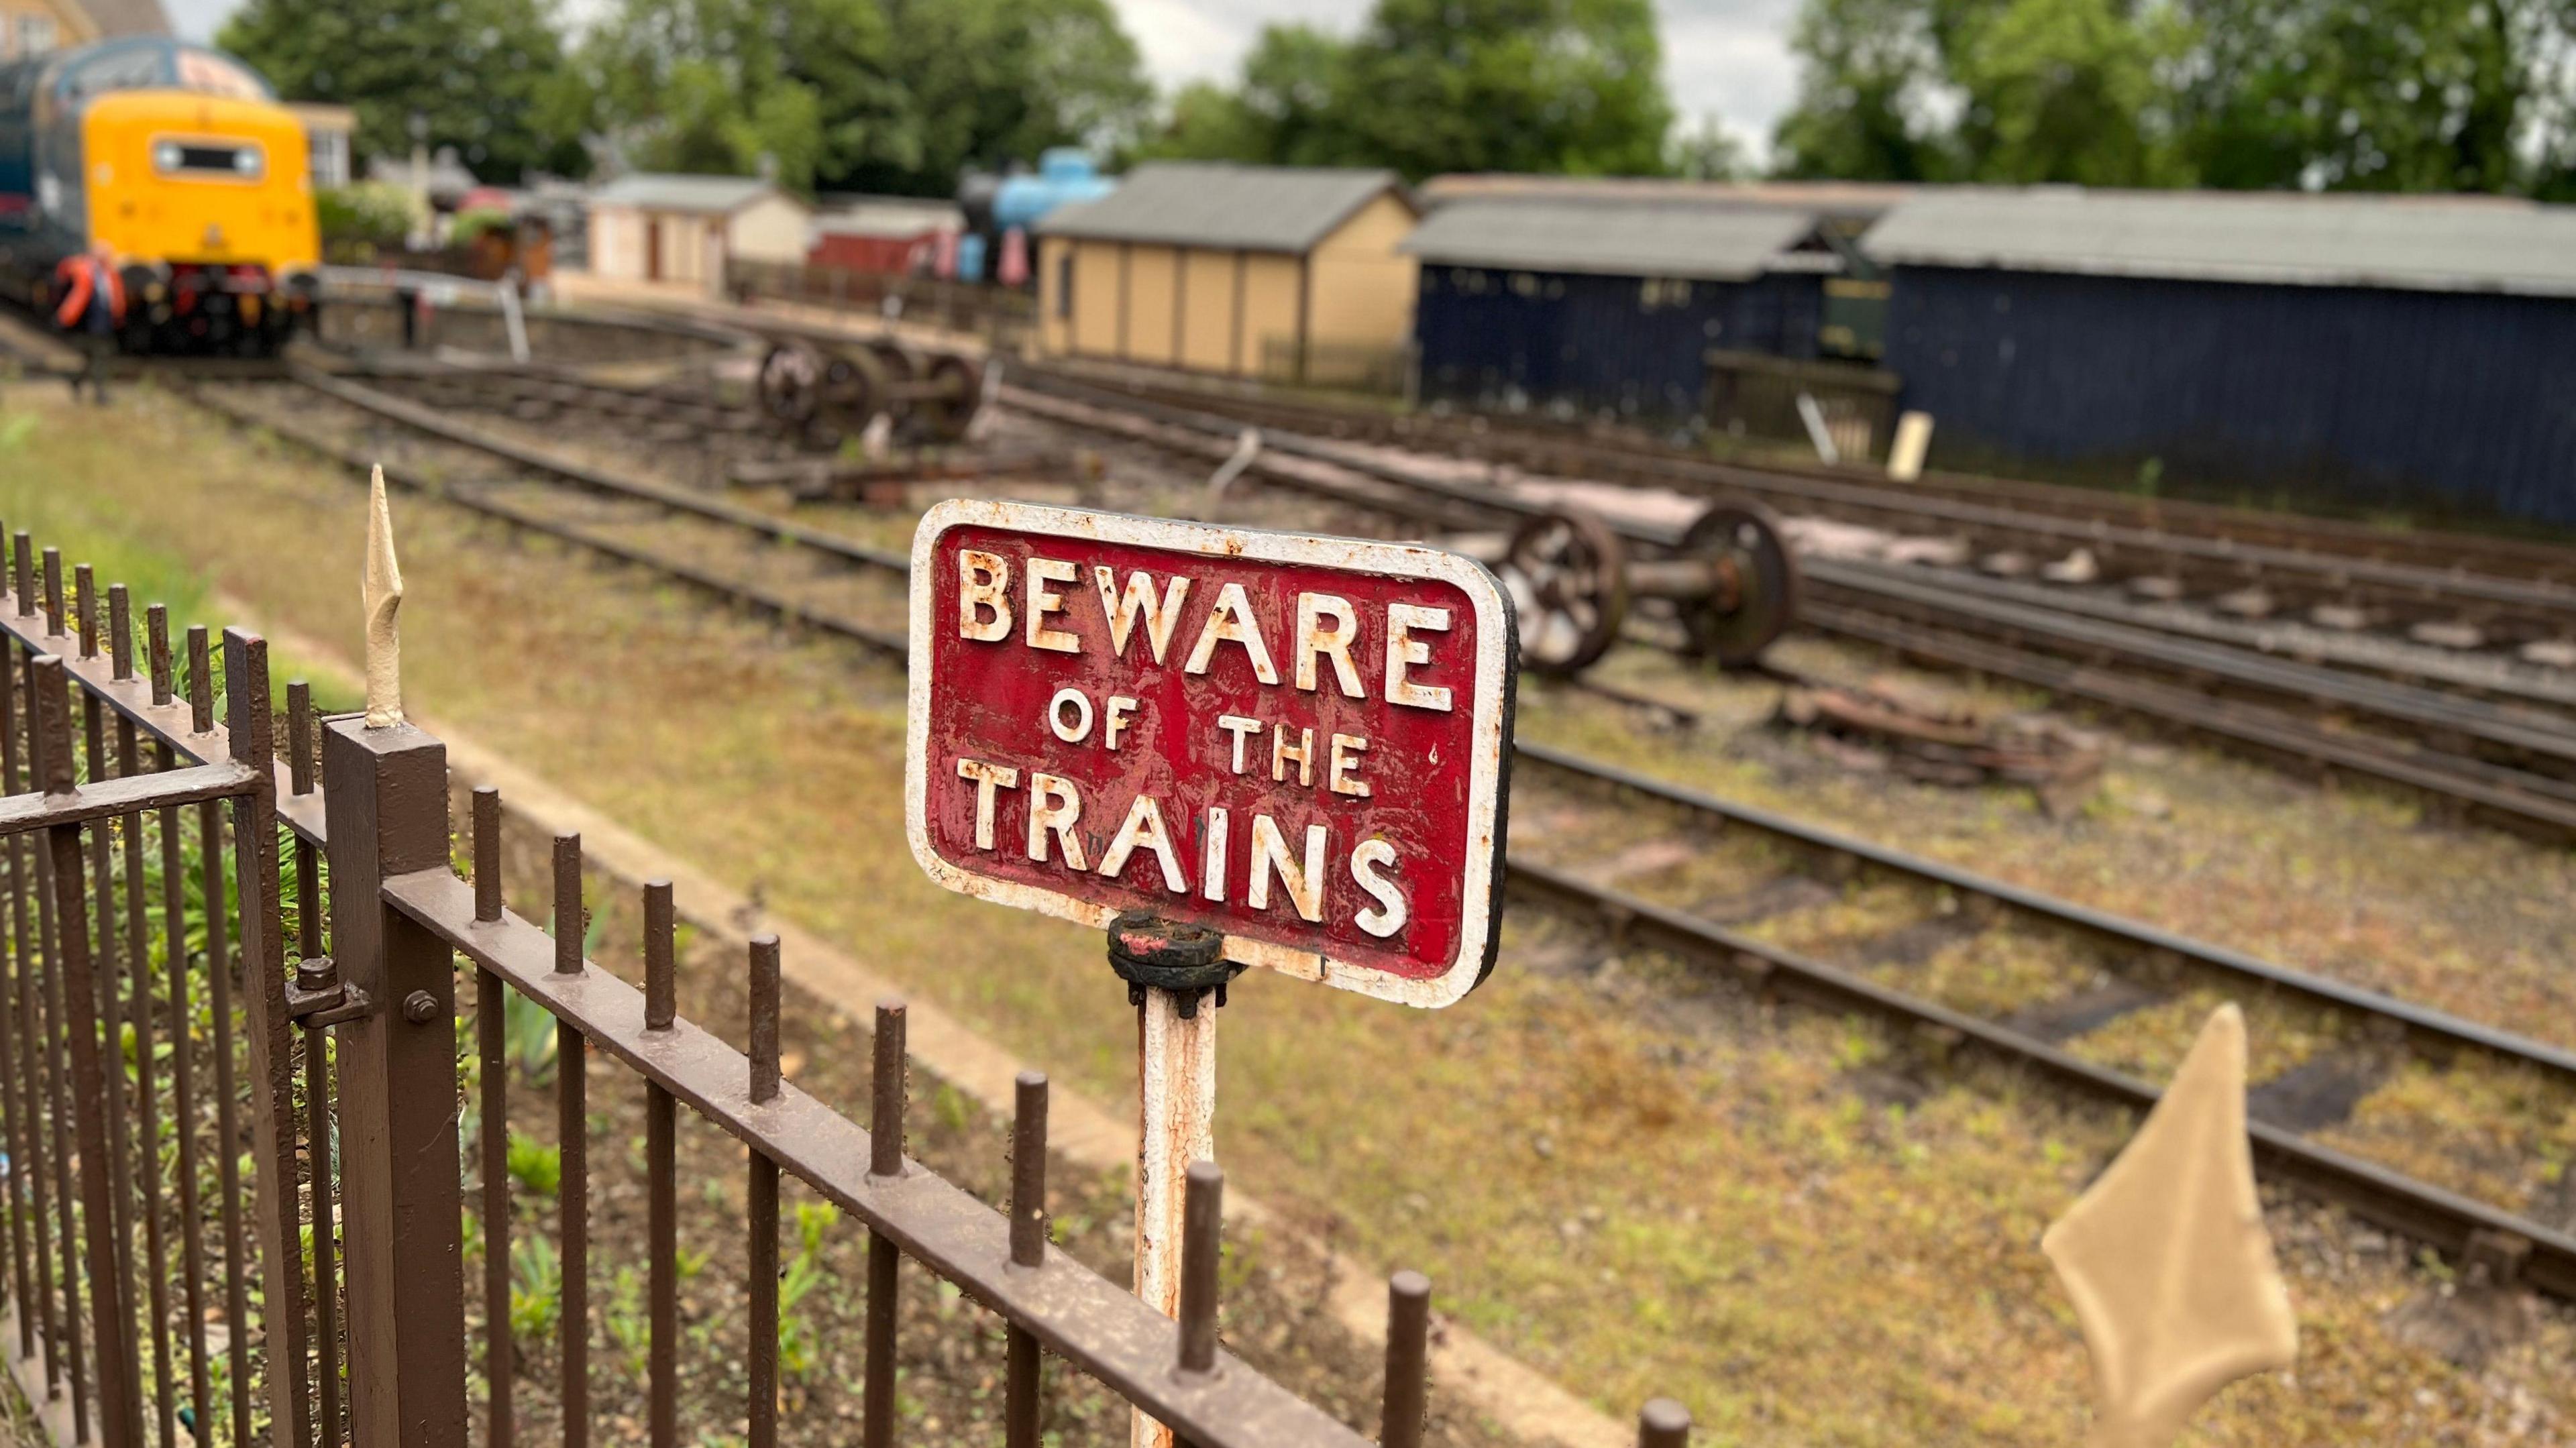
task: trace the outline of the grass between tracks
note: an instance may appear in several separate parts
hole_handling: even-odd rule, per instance
[[[2070,1313],[2035,1249],[2037,1235],[2132,1128],[2120,1114],[2070,1108],[2006,1075],[1924,1068],[1881,1029],[1794,1009],[1773,1014],[1651,956],[1607,957],[1590,931],[1516,912],[1496,979],[1459,1008],[1424,1016],[1271,978],[1247,980],[1226,1014],[1219,1135],[1234,1178],[1368,1262],[1429,1270],[1444,1308],[1617,1415],[1653,1391],[1682,1397],[1718,1444],[2060,1444],[2079,1437],[2088,1370]],[[719,872],[1096,1097],[1130,1091],[1132,1022],[1088,932],[940,893],[920,878],[900,839],[901,676],[851,649],[786,640],[667,584],[411,499],[396,503],[407,578],[406,693],[424,713],[450,720],[662,844]],[[204,589],[356,654],[362,491],[342,472],[221,436],[179,405],[130,393],[105,428],[46,393],[8,398],[38,420],[0,460],[0,515],[103,558],[112,543],[145,558],[187,559]],[[2445,1288],[2394,1244],[2331,1213],[2276,1203],[2271,1215],[2306,1332],[2301,1366],[2232,1390],[2186,1440],[2205,1444],[2560,1443],[2576,1432],[2576,1386],[2559,1370],[2576,1343],[2564,1314],[2519,1306],[2456,1367],[2395,1323],[2440,1318]],[[1945,795],[1887,832],[1945,839],[1981,867],[2021,861],[2068,893],[2120,895],[2119,868],[2076,836],[2035,834],[2019,799]],[[2248,875],[2223,813],[2176,841],[2174,866],[2195,880],[2159,917],[2225,939]],[[2299,912],[2357,912],[2345,891],[2377,873],[2342,860],[2277,871],[2267,933],[2295,931]],[[1788,796],[1895,816],[1910,792],[1786,781],[1748,763],[1745,781]],[[2420,940],[2392,906],[2338,952]],[[2325,818],[2405,824],[2376,802],[2330,801]],[[843,1035],[789,1042],[811,1056],[863,1051]],[[2287,817],[2310,803],[2268,798],[2253,804]]]

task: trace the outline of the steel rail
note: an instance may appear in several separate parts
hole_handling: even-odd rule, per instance
[[[2012,519],[2043,517],[2087,528],[2095,525],[2202,541],[2238,550],[2263,549],[2300,558],[2323,570],[2338,561],[2370,563],[2408,572],[2379,577],[2437,583],[2474,566],[2489,580],[2530,582],[2564,591],[2576,585],[2576,546],[2472,533],[2402,534],[2330,516],[2278,515],[2213,503],[2134,496],[2095,488],[1971,474],[1934,472],[1896,488],[1874,474],[1848,465],[1723,461],[1685,448],[1558,427],[1480,411],[1463,417],[1398,414],[1080,375],[1058,364],[1022,366],[1016,375],[1039,386],[1056,385],[1183,406],[1206,405],[1227,413],[1232,426],[1257,417],[1293,419],[1282,426],[1358,430],[1390,446],[1443,448],[1458,456],[1508,453],[1557,472],[1567,465],[1619,471],[1623,481],[1641,479],[1719,487],[1823,485],[1864,490],[1869,501],[1934,502],[1974,508],[2000,508]],[[2198,531],[2181,532],[2168,524],[2193,524]]]
[[[2003,1026],[1987,1022],[1624,892],[1592,885],[1544,866],[1513,859],[1508,878],[1539,894],[1575,900],[1632,929],[1641,925],[1685,951],[1730,967],[1757,960],[1762,981],[1803,986],[1831,1004],[1864,1006],[1893,1019],[1923,1024],[2036,1068],[2063,1084],[2144,1111],[2162,1097],[2159,1089]],[[2534,1287],[2576,1300],[2576,1238],[2495,1207],[2303,1139],[2259,1120],[2248,1125],[2258,1158],[2276,1173],[2325,1199],[2454,1254],[2466,1251],[2472,1232],[2501,1232],[2534,1244],[2525,1272]],[[2403,1012],[2387,1017],[2411,1030],[2564,1074],[2572,1060],[2563,1050],[2157,929],[1854,840],[1865,863],[1943,883],[1972,881],[1996,889],[1995,898],[2074,928],[2134,941],[2364,1015],[2386,1015],[2374,1006],[2384,998]],[[755,598],[744,584],[701,570],[683,572],[664,559],[550,527],[543,531],[648,568],[660,569],[721,597],[758,603],[796,621],[855,638],[864,631],[806,603]],[[1821,848],[1838,849],[1845,843],[1836,835],[1745,807],[1718,803],[1725,817]],[[1686,801],[1693,793],[1602,766],[1590,766],[1604,780]],[[1554,764],[1542,746],[1517,746],[1541,764]],[[907,650],[889,649],[889,658],[908,660]],[[431,495],[477,504],[435,489]],[[480,510],[517,523],[499,509]]]
[[[2159,1088],[2007,1027],[1889,988],[1841,968],[1621,891],[1592,884],[1548,867],[1513,858],[1507,872],[1516,886],[1591,909],[1635,935],[1647,935],[1680,953],[1727,968],[1749,985],[1808,996],[1834,1008],[1862,1008],[1888,1020],[1941,1033],[1944,1039],[1974,1046],[2010,1064],[2031,1068],[2058,1084],[2141,1112],[2152,1109],[2163,1096]],[[2495,1233],[2523,1239],[2532,1245],[2522,1273],[2532,1286],[2561,1298],[2576,1298],[2576,1236],[2320,1144],[2261,1120],[2248,1120],[2248,1130],[2260,1170],[2455,1255],[2468,1251],[2472,1233]]]
[[[2143,689],[2097,687],[2067,691],[2233,742],[2288,752],[2387,782],[2462,801],[2552,834],[2576,835],[2576,801],[2560,781],[2472,757],[2439,754],[2383,738],[2281,728],[2281,723],[2230,709],[2204,692],[2181,697]],[[2244,679],[2301,702],[2326,697],[2364,712],[2389,714],[2371,700],[2394,699],[2406,706],[2399,725],[2420,727],[2431,713],[2443,729],[2488,736],[2499,749],[2530,748],[2543,758],[2576,754],[2576,737],[2531,728],[2491,705],[2280,660],[2132,628],[2117,638],[2097,633],[2089,646],[2187,675],[2205,671],[2201,660],[2214,657]],[[1430,477],[1364,460],[1332,462],[1353,475],[1450,505],[1434,510],[1312,476],[1285,465],[1257,460],[1250,471],[1266,481],[1410,518],[1456,524],[1461,513],[1518,520],[1547,513],[1549,505],[1501,490]],[[1810,577],[1838,582],[1876,601],[1901,592],[1924,608],[1955,614],[1944,595],[1912,580],[1847,571],[1849,565],[1808,563]],[[1809,603],[1800,620],[1813,627],[1886,646],[1890,630],[1876,611]],[[1004,389],[1004,401],[1048,417],[1151,443],[1157,439],[1050,405],[1055,399]],[[1626,541],[1665,550],[1679,543],[1680,529],[1632,519],[1612,519],[1608,525]],[[1957,650],[1928,647],[1923,655],[2053,688],[2052,671],[2033,668],[1993,669],[1963,660]],[[2068,632],[2096,623],[2034,607],[2026,608],[2034,632]],[[1122,407],[1149,427],[1194,425],[1158,422]]]
[[[2338,1009],[2402,1024],[2409,1032],[2454,1047],[2473,1049],[2519,1065],[2531,1065],[2576,1086],[2576,1052],[2514,1033],[2050,895],[1926,857],[1884,846],[1528,740],[1516,740],[1516,757],[1597,784],[1615,787],[1717,822],[1742,825],[1801,846],[1861,861],[1872,867],[1996,902],[2023,914],[2148,952],[2161,952],[2176,959]]]

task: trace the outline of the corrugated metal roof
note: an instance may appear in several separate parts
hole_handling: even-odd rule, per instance
[[[2576,296],[2576,209],[2483,197],[2401,197],[2189,192],[2095,192],[2072,188],[1928,192],[1904,202],[1866,234],[1862,249],[1884,263],[2286,284]]]
[[[1743,281],[1762,274],[1816,229],[1815,214],[1801,209],[1601,200],[1532,196],[1463,199],[1437,207],[1403,244],[1403,249],[1430,263],[1572,273]]]
[[[635,173],[614,180],[592,194],[593,205],[630,206],[649,210],[728,214],[778,189],[773,183],[756,177]]]
[[[1122,180],[1117,191],[1099,200],[1062,207],[1048,215],[1036,228],[1043,235],[1204,247],[1302,253],[1311,249],[1369,201],[1391,189],[1403,194],[1398,175],[1388,170],[1265,167],[1215,163],[1165,162],[1139,166]]]
[[[1426,205],[1434,209],[1460,199],[1512,196],[1558,199],[1675,202],[1715,205],[1748,205],[1802,208],[1823,217],[1871,219],[1927,188],[1921,183],[1769,180],[1755,181],[1699,181],[1676,178],[1584,177],[1494,173],[1449,173],[1428,178],[1416,188]]]

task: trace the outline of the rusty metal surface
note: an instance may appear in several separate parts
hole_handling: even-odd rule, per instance
[[[763,1145],[786,1170],[973,1298],[1033,1332],[1051,1351],[1194,1438],[1219,1445],[1359,1444],[1363,1439],[1223,1352],[1219,1370],[1201,1381],[1174,1377],[1179,1327],[1050,1246],[1038,1269],[1010,1268],[1010,1222],[959,1189],[906,1159],[898,1176],[868,1171],[877,1153],[869,1132],[786,1083],[772,1102],[751,1101],[746,1058],[682,1017],[666,1030],[647,1031],[642,993],[594,966],[568,976],[553,971],[554,941],[512,913],[496,926],[473,923],[471,886],[440,865],[386,880],[385,901],[564,1020],[578,1023],[594,1044],[735,1137]]]

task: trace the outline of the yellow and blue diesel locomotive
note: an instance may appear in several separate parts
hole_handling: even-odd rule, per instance
[[[315,306],[319,240],[304,128],[259,77],[231,56],[164,37],[127,37],[0,66],[0,290],[55,325],[67,276],[85,255],[109,259],[123,285],[116,341],[123,351],[262,355],[275,351]]]

